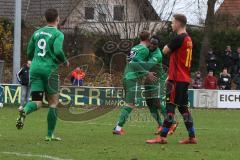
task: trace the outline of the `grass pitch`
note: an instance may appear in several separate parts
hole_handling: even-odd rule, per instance
[[[131,120],[125,125],[126,135],[122,136],[114,136],[111,131],[117,119],[119,113],[118,109],[97,119],[85,122],[66,122],[59,119],[55,134],[64,139],[60,142],[44,142],[47,126],[46,121],[47,109],[42,109],[30,115],[27,119],[23,130],[18,131],[15,127],[15,123],[17,115],[17,109],[13,107],[4,107],[0,112],[0,160],[15,160],[19,159],[30,160],[66,160],[68,159],[77,160],[151,160],[155,159],[162,160],[227,160],[231,159],[236,160],[240,158],[240,139],[239,141],[240,129],[239,125],[240,119],[240,110],[200,110],[196,109],[192,110],[193,115],[195,122],[197,137],[200,144],[194,145],[182,145],[178,144],[178,140],[186,137],[187,133],[182,121],[179,117],[180,124],[174,135],[170,136],[166,145],[151,145],[145,144],[145,140],[152,137],[153,139],[156,125],[152,120],[144,120],[144,118],[136,118],[139,113],[148,113],[147,109],[136,110],[133,114]]]

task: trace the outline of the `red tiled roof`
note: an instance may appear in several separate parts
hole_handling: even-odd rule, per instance
[[[230,14],[236,16],[240,15],[240,0],[224,0],[224,1],[217,12],[217,14]]]

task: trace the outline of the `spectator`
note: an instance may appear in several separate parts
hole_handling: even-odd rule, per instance
[[[205,76],[204,83],[204,88],[207,89],[218,89],[217,78],[213,75],[213,71],[211,70],[210,70],[207,76],[206,78]]]
[[[225,54],[223,58],[223,67],[226,68],[228,68],[226,69],[230,72],[229,73],[232,71],[233,61],[233,57],[232,53],[231,46],[227,46],[226,51],[225,49]]]
[[[23,66],[17,74],[17,79],[18,81],[21,85],[21,103],[19,107],[19,110],[22,110],[26,102],[27,103],[29,101],[30,93],[30,86],[29,75],[29,71],[31,63],[31,61],[28,61],[26,65]]]
[[[203,87],[203,79],[202,79],[200,71],[199,71],[195,73],[197,74],[196,75],[194,79],[193,78],[193,82],[192,85],[193,89],[202,89]]]
[[[238,74],[238,69],[240,66],[240,47],[238,47],[237,52],[233,54],[233,61],[232,72],[231,73],[232,77],[235,77],[236,74]]]
[[[219,89],[224,90],[231,90],[231,77],[229,73],[228,72],[227,68],[224,68],[222,73],[220,73],[219,82]]]
[[[238,61],[238,70],[240,67],[240,47],[237,48]]]
[[[77,67],[71,74],[71,79],[72,85],[77,86],[82,86],[83,84],[83,80],[85,77],[85,72],[81,69],[79,68],[81,67]]]
[[[209,51],[206,59],[207,69],[208,73],[211,69],[214,73],[217,67],[217,60],[216,56],[213,52],[211,48]]]
[[[233,81],[236,85],[236,87],[237,85],[236,90],[240,90],[240,69],[239,69],[237,74],[235,76],[233,80]]]

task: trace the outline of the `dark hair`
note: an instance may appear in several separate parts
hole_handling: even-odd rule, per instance
[[[56,9],[52,8],[51,9],[47,9],[45,12],[45,17],[47,22],[50,23],[55,22],[57,19],[59,15],[58,16],[58,11]]]
[[[215,72],[213,70],[209,70],[208,73],[213,72]]]
[[[173,16],[175,19],[176,20],[179,22],[184,26],[186,26],[187,22],[187,19],[185,15],[183,14],[174,14]]]
[[[141,41],[145,41],[149,39],[150,35],[150,33],[149,32],[144,30],[144,31],[141,32],[139,36]]]
[[[159,45],[160,43],[160,37],[156,35],[153,35],[150,39],[150,43],[151,43],[155,45]]]

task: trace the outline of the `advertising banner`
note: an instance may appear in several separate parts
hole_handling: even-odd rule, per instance
[[[194,95],[193,102],[194,100],[193,106],[199,108],[217,108],[218,106],[218,100],[217,102],[218,96],[218,90],[212,90],[198,89],[194,89]]]
[[[233,90],[229,91],[228,90],[224,91],[226,90],[220,90],[222,91],[218,91],[218,108],[240,108],[240,91]]]
[[[62,86],[60,89],[60,96],[59,100],[61,104],[71,106],[92,106],[90,105],[97,106],[118,106],[120,107],[125,105],[124,98],[125,94],[123,88],[119,87],[88,87],[84,86],[82,87],[66,86]],[[7,104],[19,105],[21,101],[21,85],[0,84],[0,103]],[[144,87],[138,87],[138,91],[135,99],[137,106],[142,107],[146,107],[146,103],[144,93]],[[194,98],[194,92],[193,90],[189,90],[189,98],[190,106],[193,106]],[[47,104],[46,97],[44,97],[44,103]]]
[[[60,89],[60,96],[59,100],[61,104],[65,105],[76,106],[92,106],[90,105],[99,106],[124,106],[125,102],[124,101],[124,92],[123,88],[117,87],[80,87],[66,86],[62,86]],[[21,100],[21,86],[19,85],[15,85],[1,84],[0,87],[0,103],[7,104],[12,104],[19,105]],[[144,96],[144,90],[140,88],[136,96],[136,102],[138,106],[142,107],[146,106],[146,104]],[[46,97],[44,97],[44,103],[47,104]]]

